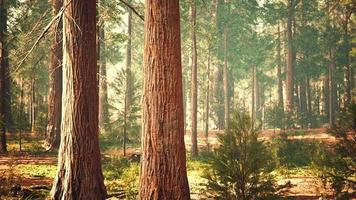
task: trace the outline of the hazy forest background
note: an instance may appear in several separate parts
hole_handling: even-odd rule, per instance
[[[94,199],[223,199],[355,199],[356,123],[355,19],[356,3],[351,0],[174,0],[168,2],[149,0],[78,0],[77,4],[70,0],[0,0],[0,199],[60,199]]]

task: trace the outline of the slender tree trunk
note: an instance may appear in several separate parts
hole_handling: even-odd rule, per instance
[[[224,81],[224,117],[225,121],[224,123],[225,129],[227,129],[230,118],[230,104],[229,85],[229,81],[228,72],[229,74],[228,65],[228,28],[225,24],[224,31],[224,67],[223,71]]]
[[[209,129],[209,107],[210,101],[209,103],[210,91],[210,74],[211,56],[211,52],[209,48],[208,59],[208,61],[206,73],[206,86],[205,103],[205,112],[204,127],[204,131],[206,139],[208,139]]]
[[[197,91],[197,83],[197,55],[196,34],[196,30],[195,32],[196,26],[196,4],[195,0],[191,0],[190,13],[190,18],[191,30],[190,34],[192,45],[192,53],[191,58],[192,62],[191,71],[191,138],[192,144],[191,151],[192,157],[196,157],[198,155],[197,136]]]
[[[174,0],[166,1],[146,0],[145,17],[145,37],[144,60],[144,84],[143,107],[142,158],[141,160],[140,187],[139,193],[140,199],[165,200],[190,200],[190,195],[186,169],[186,155],[184,141],[183,97],[182,90],[182,77],[181,54],[180,31],[179,0]]]
[[[251,118],[254,122],[255,121],[256,115],[255,103],[256,101],[256,91],[255,93],[256,87],[256,68],[254,65],[252,68],[252,76],[251,89],[252,87],[251,96],[252,94],[251,99]]]
[[[293,3],[294,0],[288,0],[288,10],[287,31],[287,41],[288,45],[287,52],[287,59],[286,80],[286,108],[288,120],[289,121],[291,117],[293,110],[293,101],[294,81],[294,76],[293,49],[293,40],[292,25],[294,12]],[[287,122],[288,126],[290,126],[289,122],[288,124]],[[291,127],[286,127],[289,128]]]
[[[101,22],[97,31],[98,31],[98,54],[99,62],[98,60],[100,72],[99,79],[99,128],[103,130],[104,132],[107,128],[107,124],[109,121],[108,100],[107,77],[106,60],[105,51],[106,47],[105,40],[105,32],[104,28],[105,26],[104,22]]]
[[[59,148],[60,140],[61,117],[62,95],[62,33],[61,28],[56,25],[52,27],[52,41],[50,62],[49,69],[49,76],[48,107],[48,121],[46,131],[46,148],[53,150]],[[62,0],[52,0],[52,17],[56,16],[60,10],[63,4]]]
[[[334,77],[335,65],[334,54],[334,50],[331,48],[329,51],[329,61],[330,59],[329,68],[329,75],[328,79],[329,83],[329,126],[330,128],[334,128],[334,123],[335,105],[336,105],[335,98],[335,82]]]
[[[0,152],[7,152],[6,136],[7,122],[8,124],[7,115],[7,107],[8,103],[7,100],[8,93],[7,89],[8,79],[9,74],[8,73],[7,56],[5,38],[7,26],[7,11],[5,6],[5,2],[4,0],[0,0],[0,141]]]
[[[310,78],[308,74],[306,77],[306,87],[307,103],[307,122],[308,120],[310,122],[310,126],[313,127],[314,127],[314,122],[315,122],[313,118],[312,117],[313,113],[312,104],[312,94],[310,82]]]
[[[278,106],[283,109],[284,108],[283,95],[283,87],[282,74],[282,70],[281,49],[281,33],[280,26],[278,23],[278,38],[277,55],[277,70],[278,88]]]
[[[125,74],[126,80],[125,94],[124,113],[124,129],[123,140],[124,156],[126,156],[126,148],[127,130],[127,124],[128,112],[130,109],[130,101],[131,103],[130,91],[132,90],[131,83],[131,62],[132,56],[131,58],[132,52],[131,53],[132,47],[132,12],[129,8],[128,13],[128,31],[127,29],[128,38],[126,52],[126,76]]]
[[[31,82],[31,131],[33,134],[36,130],[36,106],[37,108],[36,101],[36,84],[34,72],[33,71],[33,76]],[[34,68],[33,70],[35,70]]]
[[[307,88],[306,82],[306,78],[302,78],[300,85],[300,102],[301,124],[302,128],[306,128],[307,126],[307,97],[306,86]]]
[[[97,74],[98,70],[96,60],[97,56],[96,47],[96,0],[64,0],[64,5],[67,5],[63,18],[63,30],[64,34],[63,41],[63,83],[63,103],[61,133],[61,142],[58,159],[58,169],[51,193],[51,199],[56,200],[73,200],[78,199],[97,200],[106,199],[106,191],[101,166],[101,158],[99,146],[98,113],[98,103],[99,99],[98,90],[98,81]]]
[[[351,79],[350,75],[351,73],[350,64],[349,60],[350,60],[350,49],[349,39],[348,26],[351,15],[352,14],[348,15],[347,14],[344,24],[344,36],[345,54],[345,60],[346,62],[344,66],[344,108],[347,109],[350,105],[352,100],[351,99]]]

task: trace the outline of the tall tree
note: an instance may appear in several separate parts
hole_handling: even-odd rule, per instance
[[[64,85],[63,90],[63,107],[61,143],[59,151],[58,164],[58,169],[51,193],[51,199],[65,199],[72,200],[77,199],[100,200],[106,198],[106,190],[104,184],[100,158],[98,126],[98,86],[96,57],[96,0],[80,0],[74,1],[68,0],[64,0],[64,4],[66,8],[63,18],[63,30],[64,34],[63,41],[63,72]]]
[[[130,103],[132,99],[130,95],[130,90],[132,90],[131,83],[131,63],[132,57],[131,59],[132,51],[132,13],[131,9],[128,9],[128,28],[127,32],[128,38],[126,50],[126,74],[125,79],[126,77],[126,82],[124,106],[124,127],[123,142],[124,152],[124,156],[126,156],[126,144],[127,130],[128,110],[130,110]]]
[[[223,74],[224,92],[224,117],[225,123],[224,121],[225,127],[226,130],[228,128],[228,124],[230,120],[230,104],[229,85],[229,78],[228,73],[229,75],[228,64],[228,29],[227,24],[225,24],[224,29],[224,63]]]
[[[52,28],[52,39],[51,54],[49,68],[49,76],[48,107],[48,120],[46,132],[46,145],[48,149],[58,149],[60,142],[60,138],[62,98],[62,37],[60,27],[55,24]],[[63,4],[62,0],[51,0],[52,8],[52,16],[55,17],[59,12]]]
[[[284,105],[283,98],[283,90],[282,73],[282,63],[281,46],[281,34],[280,23],[278,23],[278,31],[277,56],[277,70],[278,88],[278,105],[282,110]]]
[[[0,0],[0,141],[0,152],[7,152],[6,139],[6,132],[10,125],[10,113],[11,115],[10,106],[10,79],[8,57],[6,40],[7,24],[7,10],[5,0]]]
[[[288,9],[287,30],[287,45],[288,43],[287,51],[287,55],[286,76],[286,110],[288,119],[289,121],[293,111],[294,81],[294,76],[293,49],[293,34],[292,30],[294,11],[294,1],[296,0],[288,0]]]
[[[186,155],[184,141],[183,95],[182,90],[182,77],[181,54],[179,0],[174,0],[166,1],[146,0],[145,17],[145,37],[144,60],[144,80],[143,113],[142,154],[140,180],[140,199],[159,199],[166,200],[175,199],[190,200],[190,195],[188,181],[186,171]]]
[[[190,35],[192,44],[191,53],[191,65],[192,63],[191,70],[191,139],[192,143],[191,152],[193,157],[197,156],[198,155],[197,134],[197,98],[198,94],[197,71],[197,50],[196,29],[196,2],[195,0],[191,0],[190,11],[190,20],[191,30]]]
[[[107,74],[106,57],[105,53],[106,49],[105,36],[105,23],[102,17],[99,17],[99,18],[97,33],[97,48],[98,52],[99,76],[99,128],[105,131],[107,124],[109,121],[108,100],[108,91]],[[99,0],[99,5],[101,5],[101,1],[103,0]],[[100,16],[101,12],[99,15]]]

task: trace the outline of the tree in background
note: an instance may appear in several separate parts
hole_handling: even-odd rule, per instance
[[[190,195],[186,169],[186,159],[184,141],[184,124],[181,57],[180,28],[179,0],[163,1],[147,0],[145,12],[145,39],[144,64],[143,124],[142,143],[142,151],[139,195],[141,199],[179,199],[190,200]]]
[[[61,117],[62,105],[62,33],[60,23],[56,23],[52,25],[52,39],[51,54],[48,72],[49,76],[49,80],[48,103],[48,120],[46,132],[46,145],[48,149],[58,149],[60,142]],[[52,16],[55,17],[59,12],[63,4],[62,0],[51,0],[52,8]]]
[[[51,199],[82,199],[95,200],[106,199],[106,191],[101,166],[101,158],[99,146],[98,113],[98,85],[96,57],[96,0],[79,0],[74,3],[69,0],[65,0],[63,5],[67,5],[63,19],[64,44],[63,55],[63,69],[64,73],[63,101],[62,130],[58,161],[58,169],[51,193]]]
[[[196,24],[196,2],[195,0],[191,0],[190,13],[190,17],[191,31],[190,35],[192,44],[191,57],[191,111],[191,139],[192,143],[191,152],[193,157],[196,157],[198,154],[197,133],[197,105],[198,91],[197,70],[197,57],[198,57],[197,53]]]

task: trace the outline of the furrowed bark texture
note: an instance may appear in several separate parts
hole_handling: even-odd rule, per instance
[[[56,23],[52,28],[52,35],[53,39],[51,49],[51,55],[49,69],[49,82],[48,105],[48,120],[46,132],[46,148],[51,149],[58,149],[60,142],[61,115],[62,99],[62,40],[61,29]],[[63,4],[62,0],[52,0],[52,16],[56,16],[60,10]]]
[[[63,20],[63,26],[64,36],[63,41],[64,45],[63,64],[63,94],[61,136],[61,143],[59,151],[58,164],[58,170],[51,193],[51,199],[60,200],[100,200],[106,198],[106,190],[104,185],[100,159],[100,155],[98,133],[98,88],[96,56],[96,0],[77,0],[75,1],[65,0],[64,5],[68,5],[65,12]]]
[[[186,171],[186,158],[184,140],[183,99],[182,86],[182,77],[180,33],[179,0],[162,1],[152,0],[146,0],[145,23],[144,75],[143,117],[142,153],[139,196],[140,194],[140,199],[171,200],[190,200],[189,188]]]

